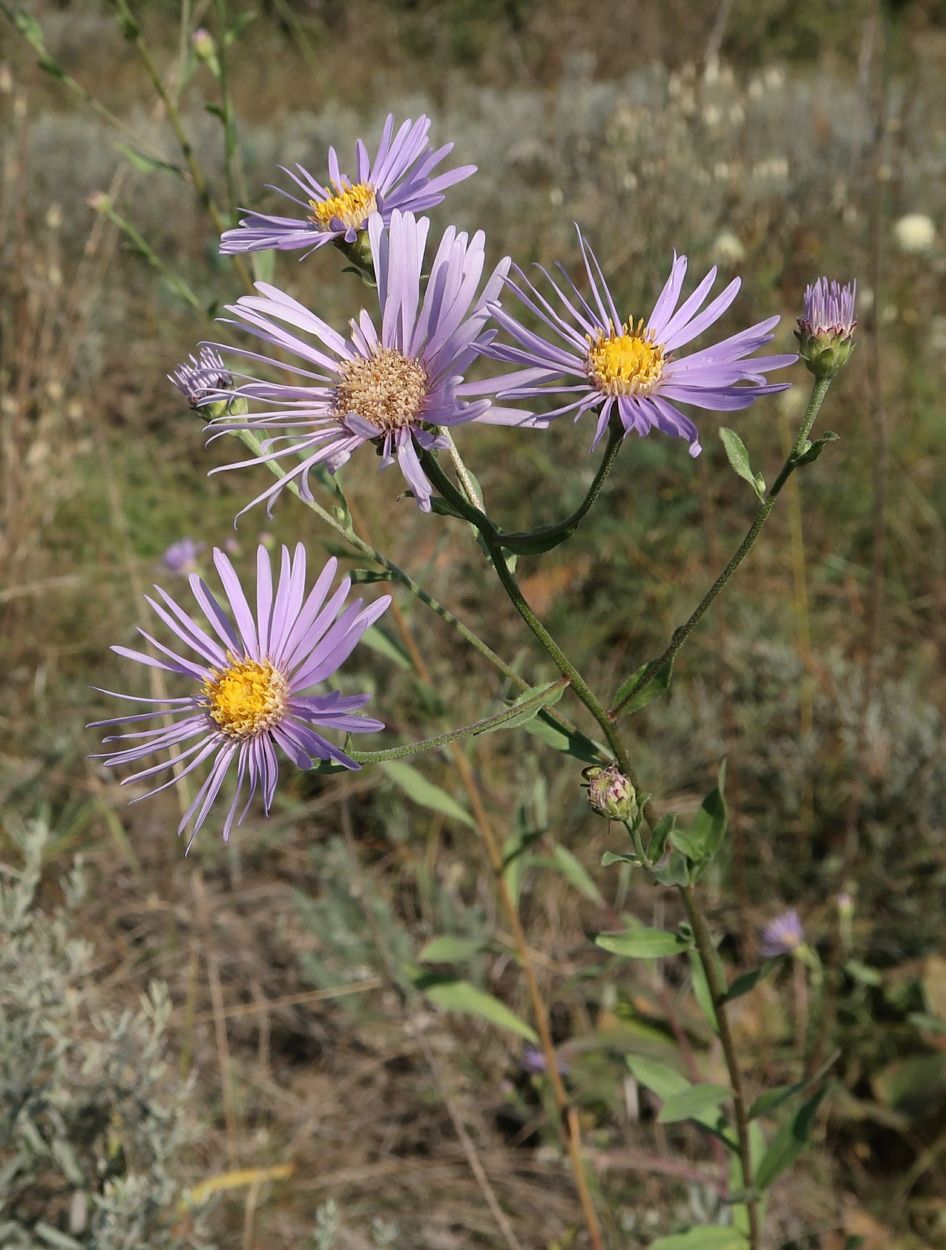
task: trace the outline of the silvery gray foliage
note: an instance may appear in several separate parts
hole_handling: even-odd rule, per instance
[[[318,1207],[316,1214],[312,1242],[313,1250],[345,1250],[349,1247],[357,1246],[359,1250],[398,1250],[400,1231],[396,1224],[386,1222],[376,1218],[372,1221],[368,1238],[363,1237],[352,1240],[343,1234],[342,1220],[337,1203],[332,1199]]]
[[[183,1184],[177,1160],[188,1136],[185,1114],[186,1088],[168,1086],[165,1031],[171,1007],[165,986],[154,982],[136,1010],[100,1011],[90,979],[94,964],[94,947],[74,934],[74,915],[86,889],[80,862],[63,882],[64,904],[48,915],[35,904],[48,828],[36,820],[17,839],[23,866],[1,869],[8,879],[0,881],[0,1245],[5,1250],[142,1250],[197,1250],[207,1246],[193,1220],[179,1209]]]

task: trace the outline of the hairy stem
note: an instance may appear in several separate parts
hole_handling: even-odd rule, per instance
[[[697,903],[693,888],[689,885],[680,885],[678,889],[692,929],[702,967],[710,990],[718,1032],[724,1054],[732,1092],[743,1188],[750,1191],[753,1181],[748,1108],[741,1071],[726,1012],[725,996],[727,987],[721,977],[714,945],[705,919]],[[752,1198],[745,1203],[748,1217],[750,1250],[761,1250],[761,1225],[758,1201]]]
[[[658,670],[674,660],[692,632],[748,555],[764,527],[785,483],[797,467],[799,458],[803,453],[816,417],[829,388],[831,379],[815,380],[802,424],[792,448],[772,486],[761,503],[747,533],[739,547],[685,623],[675,631],[668,646],[659,657],[646,666],[639,679],[623,698],[610,709],[608,716],[613,721],[621,715],[622,711]]]

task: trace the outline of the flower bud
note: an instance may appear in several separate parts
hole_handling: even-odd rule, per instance
[[[583,775],[587,782],[588,802],[593,811],[610,820],[633,821],[637,815],[638,809],[636,792],[632,784],[619,770],[616,765],[612,764],[606,768],[593,766],[584,770]]]
[[[800,347],[800,354],[810,372],[820,379],[833,378],[844,367],[854,347],[853,331],[857,323],[854,313],[856,283],[844,284],[823,277],[806,289],[803,316],[799,318],[796,333]]]
[[[196,57],[207,64],[216,59],[216,45],[213,37],[206,28],[201,27],[194,31],[191,38],[192,48]]]
[[[221,416],[232,410],[232,400],[225,392],[232,392],[234,385],[233,378],[227,369],[223,360],[213,348],[203,344],[197,357],[191,356],[167,375],[170,380],[194,409],[211,418]]]

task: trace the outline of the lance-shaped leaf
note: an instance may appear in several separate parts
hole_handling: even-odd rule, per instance
[[[700,1225],[689,1228],[684,1232],[660,1238],[649,1246],[649,1250],[747,1250],[748,1244],[745,1238],[736,1228],[716,1225]]]
[[[840,436],[835,431],[827,431],[818,438],[808,444],[795,459],[794,463],[796,467],[814,462],[820,455],[826,444],[838,440]]]
[[[681,954],[690,948],[690,941],[678,933],[672,933],[659,929],[633,924],[622,933],[599,934],[595,940],[599,947],[610,953],[631,958],[652,959]]]
[[[747,450],[739,435],[734,431],[723,426],[719,432],[724,449],[730,464],[739,477],[748,483],[757,497],[760,501],[764,498],[765,488],[765,482],[763,477],[752,470]]]
[[[538,1037],[534,1030],[497,998],[469,982],[452,976],[429,973],[425,973],[415,978],[414,983],[417,989],[424,993],[432,1002],[443,1010],[477,1016],[494,1025],[512,1032],[537,1045]]]
[[[769,1145],[755,1175],[755,1185],[761,1191],[769,1187],[779,1175],[792,1165],[808,1144],[817,1111],[827,1091],[827,1086],[823,1086],[792,1115],[784,1122]]]
[[[721,845],[727,823],[727,813],[724,795],[726,764],[725,759],[720,766],[717,785],[704,800],[688,830],[675,828],[671,835],[671,844],[693,863],[697,870],[714,859]]]
[[[621,715],[629,715],[637,712],[670,689],[672,679],[673,659],[670,659],[653,668],[653,662],[647,662],[628,677],[619,689],[614,700],[614,709],[619,709]],[[637,688],[646,674],[646,680]]]

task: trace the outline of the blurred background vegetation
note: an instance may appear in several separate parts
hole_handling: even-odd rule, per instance
[[[155,1],[132,6],[147,47],[220,205],[274,205],[275,165],[301,161],[319,177],[330,142],[346,155],[359,134],[372,147],[385,114],[434,117],[434,138],[480,168],[433,216],[487,232],[491,256],[576,265],[575,220],[587,231],[626,309],[646,315],[674,249],[745,279],[730,325],[783,313],[776,350],[789,350],[805,284],[822,273],[859,281],[860,346],[822,415],[841,439],[790,486],[749,566],[682,656],[673,693],[636,720],[635,755],[661,804],[692,811],[729,755],[733,854],[709,887],[713,924],[738,967],[757,962],[759,925],[794,904],[827,968],[822,1011],[799,973],[784,969],[739,1001],[735,1027],[753,1088],[800,1078],[799,1038],[811,1062],[836,1056],[814,1156],[778,1185],[770,1203],[770,1244],[790,1250],[908,1250],[946,1245],[946,974],[943,721],[946,578],[943,435],[946,430],[946,8],[941,0],[662,0],[660,4],[554,0],[234,0],[223,30],[224,3]],[[29,959],[10,960],[7,1014],[49,1011],[56,1037],[86,1037],[91,1024],[54,1006],[76,1000],[100,1015],[96,1045],[147,1037],[149,1072],[109,1107],[113,1056],[97,1059],[87,1103],[107,1105],[104,1121],[79,1114],[66,1046],[35,1080],[69,1091],[18,1151],[51,1150],[39,1188],[0,1194],[0,1216],[41,1232],[22,1245],[128,1245],[89,1205],[137,1169],[159,1219],[137,1245],[401,1247],[582,1247],[569,1179],[518,1038],[404,993],[395,971],[438,935],[463,939],[446,963],[526,1017],[529,1011],[464,794],[445,754],[414,761],[428,787],[379,770],[324,780],[286,773],[272,820],[251,819],[227,847],[207,828],[185,862],[173,789],[138,808],[96,760],[87,721],[110,713],[92,686],[127,688],[128,670],[107,648],[130,640],[150,581],[182,587],[160,558],[173,541],[230,542],[247,571],[259,536],[333,545],[293,498],[232,528],[233,513],[266,483],[265,471],[205,477],[239,448],[205,439],[164,375],[204,337],[227,337],[209,319],[243,288],[190,184],[159,164],[182,159],[131,32],[109,4],[40,2],[0,22],[0,457],[2,461],[0,787],[3,879],[33,864],[37,896],[14,906],[13,934],[34,923]],[[576,761],[551,768],[539,742],[523,732],[480,739],[469,755],[482,796],[512,850],[516,889],[552,1012],[613,1244],[632,1248],[721,1206],[719,1162],[685,1126],[662,1127],[623,1059],[634,1052],[666,1058],[680,1037],[703,1080],[720,1079],[720,1061],[675,961],[618,965],[591,942],[626,909],[646,923],[674,923],[676,903],[599,862],[621,839],[584,806]],[[609,688],[663,645],[745,530],[754,500],[728,468],[709,414],[698,464],[671,440],[628,441],[598,509],[570,545],[521,567],[528,596],[597,687]],[[550,676],[461,526],[422,516],[389,475],[362,463],[344,471],[361,527],[533,682]],[[362,649],[354,678],[389,724],[384,745],[478,718],[508,691],[437,619],[401,592],[375,653]],[[563,423],[548,433],[461,430],[460,447],[508,529],[556,519],[573,508],[590,482],[589,428]],[[327,248],[299,266],[295,253],[276,258],[276,281],[341,325],[366,298]],[[772,477],[806,393],[800,367],[793,390],[733,418],[757,465]],[[225,46],[240,160],[226,171],[218,83],[190,46],[199,25]],[[81,851],[87,889],[68,889],[68,932],[92,951],[66,959],[61,880]],[[138,1004],[154,979],[169,995]],[[123,1030],[100,1024],[127,1009]]]

